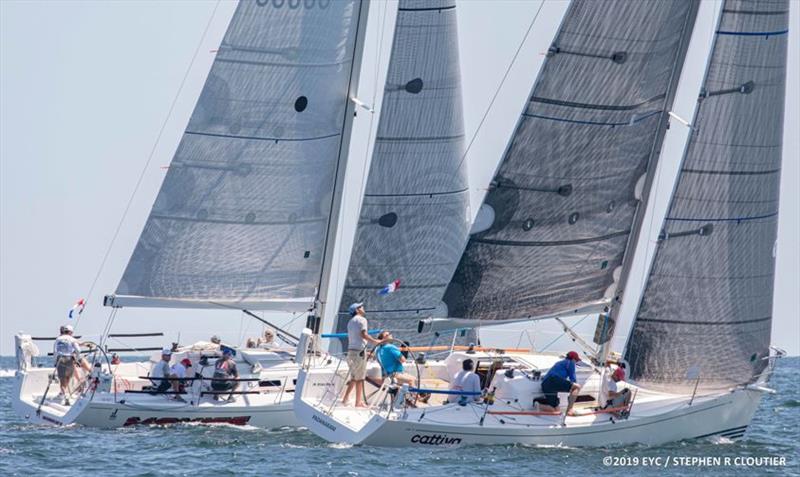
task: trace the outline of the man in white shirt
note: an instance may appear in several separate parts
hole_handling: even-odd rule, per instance
[[[617,408],[627,407],[630,402],[632,395],[626,387],[619,391],[618,383],[624,380],[625,376],[625,372],[623,368],[618,367],[611,374],[605,378],[601,388],[599,399],[599,404],[602,409]]]
[[[170,348],[163,348],[161,355],[161,360],[154,365],[149,375],[150,378],[156,378],[150,380],[156,386],[155,393],[165,393],[172,385],[169,378],[173,377],[169,363],[171,359],[172,351]]]
[[[462,371],[460,371],[454,376],[450,386],[450,391],[459,391],[477,393],[481,393],[480,378],[474,371],[474,363],[471,359],[467,359],[462,362]],[[453,394],[448,397],[447,403],[459,402],[465,404],[470,400],[478,402],[481,398],[480,394],[472,395],[465,395]]]
[[[65,405],[70,405],[68,394],[68,385],[74,374],[76,364],[80,364],[87,373],[91,370],[90,366],[81,356],[80,342],[72,336],[74,331],[72,325],[65,325],[60,327],[60,336],[56,339],[54,344],[53,353],[55,360],[55,365],[60,387],[60,392],[59,397],[62,398]]]
[[[376,345],[382,342],[368,335],[368,323],[365,317],[365,311],[362,303],[353,303],[348,308],[351,318],[347,325],[348,340],[347,361],[349,369],[350,380],[347,384],[346,390],[342,402],[347,405],[350,394],[354,387],[356,394],[355,403],[355,407],[367,407],[363,401],[364,389],[364,381],[366,377],[366,347],[369,342]]]

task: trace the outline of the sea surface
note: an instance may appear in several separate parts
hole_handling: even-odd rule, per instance
[[[455,477],[465,475],[489,477],[545,475],[550,476],[589,476],[612,475],[637,476],[719,476],[800,475],[800,357],[781,359],[771,384],[779,393],[765,396],[744,439],[734,443],[723,439],[680,442],[658,447],[634,446],[603,449],[580,449],[557,447],[499,446],[479,446],[452,448],[391,449],[331,444],[305,431],[292,429],[264,430],[251,427],[188,425],[101,430],[77,426],[62,428],[33,426],[26,423],[11,410],[14,359],[3,356],[0,360],[0,476],[175,476],[224,476],[235,475],[284,476],[382,476]],[[785,465],[735,465],[736,458],[765,458],[785,459]],[[656,468],[644,464],[645,458],[653,462],[678,459],[682,464]],[[631,465],[607,467],[603,460],[612,457]],[[727,456],[732,464],[715,464],[713,457],[723,462]]]

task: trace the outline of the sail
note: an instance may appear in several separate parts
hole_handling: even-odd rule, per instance
[[[457,264],[467,239],[469,221],[466,165],[463,160],[464,138],[455,0],[400,0],[388,72],[373,154],[364,192],[359,221],[336,325],[336,330],[343,331],[349,318],[346,307],[353,302],[364,302],[370,328],[391,329],[396,338],[412,339],[417,343],[427,342],[428,337],[417,335],[417,320],[434,315],[443,316],[442,296]],[[392,293],[378,294],[397,279],[400,285]]]
[[[636,213],[640,209],[641,189],[648,171],[655,168],[650,159],[657,157],[697,9],[697,3],[679,0],[651,2],[618,0],[610,1],[573,1],[565,16],[481,208],[468,245],[445,296],[450,316],[486,320],[516,320],[558,312],[613,296]]]
[[[671,389],[684,386],[719,387],[746,382],[765,368],[769,351],[782,145],[787,46],[788,0],[757,1],[725,1],[691,134],[654,257],[654,261],[626,349],[632,379]]]
[[[342,146],[347,142],[349,95],[357,59],[356,43],[362,7],[358,0],[304,2],[257,0],[240,1],[140,237],[111,303],[117,306],[234,307],[296,311],[310,308],[319,283]]]

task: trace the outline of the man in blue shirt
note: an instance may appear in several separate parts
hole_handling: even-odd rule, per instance
[[[397,346],[390,342],[394,339],[389,331],[382,331],[378,334],[377,339],[384,342],[379,348],[377,353],[377,357],[382,369],[382,375],[385,377],[393,377],[398,384],[407,384],[413,387],[416,385],[416,379],[411,375],[404,373],[404,364],[406,360],[401,351]]]
[[[581,361],[578,353],[574,351],[570,351],[564,359],[555,363],[544,377],[541,386],[544,398],[538,398],[533,401],[539,403],[539,410],[546,412],[557,412],[560,401],[558,397],[558,392],[569,392],[568,403],[566,414],[571,416],[573,406],[580,390],[580,385],[576,384],[575,363]]]

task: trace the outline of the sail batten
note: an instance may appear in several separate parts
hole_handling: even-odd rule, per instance
[[[642,2],[621,0],[607,2],[573,1],[555,38],[482,207],[494,221],[473,234],[445,296],[451,316],[488,320],[503,320],[510,316],[536,316],[616,295],[619,284],[619,270],[623,266],[642,202],[639,183],[654,169],[651,158],[657,156],[680,71],[697,9],[697,2],[670,1]]]
[[[362,19],[366,8],[360,0],[328,2],[269,2],[242,0],[237,6],[202,91],[131,258],[111,302],[117,306],[228,307],[306,312],[314,303],[320,282],[341,176],[342,155],[348,141],[352,112],[349,98],[360,57]]]
[[[788,0],[763,1],[727,0],[723,5],[690,135],[643,294],[624,353],[630,364],[631,378],[655,388],[728,387],[749,382],[764,369],[769,352],[777,228],[787,44]]]

